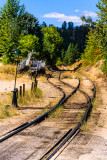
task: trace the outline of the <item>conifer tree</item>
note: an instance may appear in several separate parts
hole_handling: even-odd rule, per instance
[[[65,64],[69,64],[67,65],[73,64],[76,60],[77,58],[78,60],[79,56],[78,46],[73,44],[72,42],[72,44],[70,43],[66,52],[64,60]]]

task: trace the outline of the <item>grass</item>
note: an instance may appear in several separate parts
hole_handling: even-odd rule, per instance
[[[73,77],[72,73],[70,72],[65,72],[67,73],[62,73],[61,78],[68,78],[72,79]]]
[[[0,119],[5,119],[3,118],[11,117],[17,115],[19,115],[19,111],[15,107],[11,106],[12,102],[12,96],[13,96],[11,92],[8,93],[4,95],[5,97],[0,100]],[[18,106],[22,106],[20,107],[27,105],[25,106],[34,105],[36,102],[37,104],[38,99],[39,101],[42,96],[42,92],[38,87],[36,91],[32,91],[32,93],[30,90],[26,90],[25,92],[25,96],[21,98],[19,96],[18,99]],[[3,95],[2,93],[1,95]]]
[[[14,65],[3,65],[1,66],[0,67],[0,73],[10,74],[11,75],[15,75],[16,71],[16,66]]]
[[[102,99],[97,97],[96,97],[92,103],[93,108],[96,109],[99,105],[103,104]]]
[[[50,116],[48,117],[52,118],[56,118],[63,112],[64,108],[63,106],[60,106],[58,107],[48,115]]]
[[[34,105],[42,96],[42,91],[38,88],[37,87],[36,91],[31,91],[30,89],[25,91],[25,96],[21,98],[19,95],[18,100],[18,104],[19,106],[23,106],[27,105],[25,106]]]
[[[52,104],[53,103],[49,102],[49,105],[46,106],[41,113],[42,114],[46,113],[46,112],[52,108]]]
[[[104,126],[105,125],[99,124],[98,127],[103,128]]]
[[[14,65],[4,65],[0,66],[0,80],[13,80],[15,76],[16,70],[16,66]]]
[[[14,80],[15,79],[16,71],[16,65],[4,65],[0,66],[0,80],[9,80],[7,81],[11,80]],[[17,74],[17,78],[22,78],[23,77],[24,79],[24,75],[25,75],[27,74],[21,75],[23,74]]]
[[[85,110],[86,109],[81,109],[83,112],[84,110],[84,112],[81,113],[80,111],[78,114],[78,118],[81,119],[82,118],[84,114]]]
[[[12,101],[11,103],[12,99],[9,98],[9,96],[6,98],[1,99],[0,104],[0,119],[3,119],[7,117],[11,117],[19,114],[18,113],[18,112],[16,108],[11,106]]]
[[[83,122],[83,123],[80,128],[82,130],[80,131],[85,131],[85,132],[89,131],[90,127],[90,123],[86,122]]]

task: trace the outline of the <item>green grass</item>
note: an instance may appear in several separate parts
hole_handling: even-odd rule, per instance
[[[58,107],[48,115],[50,116],[48,117],[52,118],[56,118],[63,112],[64,108],[63,106],[60,106]]]

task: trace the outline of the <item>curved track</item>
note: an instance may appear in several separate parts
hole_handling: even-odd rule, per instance
[[[65,127],[65,128],[68,127],[68,129],[66,131],[66,133],[61,135],[59,139],[61,140],[57,141],[55,141],[57,142],[52,144],[56,144],[51,147],[48,147],[47,149],[48,150],[44,155],[40,158],[34,158],[37,159],[43,159],[47,160],[54,156],[65,143],[73,136],[78,132],[81,125],[85,119],[87,119],[89,113],[91,109],[91,103],[95,95],[95,87],[93,83],[93,95],[91,99],[90,98],[85,92],[79,89],[80,81],[79,79],[78,84],[76,87],[70,85],[70,84],[63,82],[65,81],[60,80],[61,75],[60,74],[59,79],[60,82],[53,80],[52,82],[52,78],[48,79],[48,82],[52,84],[55,87],[62,92],[62,96],[59,102],[51,109],[47,112],[36,119],[29,123],[26,123],[21,126],[18,127],[11,131],[11,133],[1,139],[0,142],[2,142],[16,134],[29,127],[33,124],[37,124],[41,122],[46,118],[49,117],[50,113],[56,110],[56,108],[60,105],[64,105],[64,116],[62,115],[61,115],[65,122],[63,122],[61,123],[68,123],[69,125],[69,126],[66,124]],[[78,119],[78,117],[76,113],[72,113],[72,108],[69,108],[72,106],[72,101],[74,97],[71,96],[76,92],[80,92],[81,95],[85,95],[84,96],[88,103],[82,104],[84,109],[85,109],[84,114],[81,119]],[[25,159],[23,160],[27,160],[31,158],[34,153],[35,155],[35,151]],[[65,84],[67,89],[68,88],[71,91],[69,92],[64,90]],[[76,124],[76,127],[72,128],[71,128],[70,124],[74,123],[74,127]],[[79,109],[83,107],[77,106],[75,106]],[[66,118],[66,112],[68,117]],[[57,120],[58,121],[59,121],[58,117]],[[50,148],[52,149],[48,149],[48,148]],[[58,80],[58,75],[57,78]],[[76,120],[73,119],[75,118]],[[71,109],[71,111],[69,110]],[[68,114],[69,112],[69,116]],[[65,118],[63,117],[65,116]],[[66,121],[64,120],[66,119]],[[68,122],[69,120],[69,124]],[[79,102],[79,99],[78,100]],[[59,117],[60,119],[60,116]]]
[[[79,86],[80,82],[78,84],[76,88],[74,88],[73,92],[69,93],[71,94],[69,95],[65,98],[65,93],[61,88],[56,85],[55,85],[49,81],[49,76],[47,79],[49,83],[50,83],[55,87],[62,92],[62,96],[58,103],[51,109],[36,119],[30,122],[31,123],[26,122],[26,123],[20,126],[19,126],[16,128],[5,134],[7,135],[5,136],[4,137],[0,139],[0,143],[15,135],[20,132],[34,124],[37,124],[44,120],[44,119],[48,117],[49,114],[55,110],[58,106],[62,104],[73,94],[74,94]],[[66,84],[67,83],[63,84],[66,85]]]
[[[87,108],[83,116],[80,121],[72,131],[72,128],[68,130],[68,131],[60,140],[45,153],[40,159],[41,160],[48,160],[52,158],[64,145],[65,143],[79,132],[79,129],[82,124],[84,120],[87,120],[89,114],[92,106],[91,102],[92,102],[94,98],[96,93],[95,88],[95,86],[93,82],[88,78],[91,82],[93,86],[93,95],[91,99],[88,94],[87,94],[83,91],[78,88],[78,91],[85,95],[88,101],[87,104]],[[76,88],[71,86],[72,85],[67,84],[70,88],[73,87],[71,88]],[[60,80],[63,84],[64,84],[66,83]],[[60,79],[61,73],[60,71],[60,74],[59,79]],[[55,160],[57,158],[56,156]]]

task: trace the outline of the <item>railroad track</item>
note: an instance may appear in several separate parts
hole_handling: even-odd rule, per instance
[[[58,87],[60,86],[55,85],[51,82],[48,80],[50,78],[48,77],[47,79],[49,83],[51,84],[55,87],[62,92],[62,96],[58,103],[48,111],[39,117],[32,121],[28,123],[28,122],[25,123],[21,125],[16,128],[15,128],[4,135],[0,136],[3,138],[0,139],[0,143],[17,134],[29,127],[34,124],[37,124],[41,122],[46,118],[47,118],[49,114],[53,111],[60,105],[64,103],[69,97],[69,96],[65,98],[65,92],[61,89],[63,88]],[[79,86],[79,82],[76,88],[75,87],[73,93],[70,94],[74,94],[74,93],[77,89]],[[63,84],[66,85],[66,84],[67,83]]]
[[[58,158],[58,157],[62,151],[60,153],[59,151],[69,140],[70,139],[74,139],[72,138],[76,136],[79,131],[80,128],[84,120],[87,120],[89,114],[91,110],[92,105],[91,101],[92,102],[94,98],[96,93],[95,88],[95,86],[93,82],[88,77],[89,82],[90,80],[93,86],[92,90],[93,92],[93,94],[91,98],[90,97],[90,96],[80,89],[78,87],[78,91],[82,93],[87,99],[87,103],[85,107],[87,107],[81,119],[73,129],[71,128],[59,139],[60,140],[56,142],[58,143],[55,143],[45,154],[44,153],[40,159],[41,160],[49,160],[53,157],[54,160]],[[66,84],[71,88],[76,88],[71,86],[72,85]],[[61,80],[60,81],[64,84],[66,83]],[[59,80],[61,75],[60,73]],[[75,114],[75,118],[76,120],[76,116]],[[72,114],[71,115],[72,117]]]
[[[60,76],[52,74],[52,76],[55,78],[49,78],[48,81],[55,87],[62,92],[62,96],[60,100],[54,107],[44,114],[33,121],[29,123],[23,124],[23,126],[18,126],[20,127],[16,128],[13,130],[0,140],[0,142],[2,142],[16,134],[19,133],[18,135],[24,135],[22,131],[34,124],[37,124],[41,122],[45,119],[50,116],[51,112],[55,111],[56,109],[59,105],[63,105],[63,114],[59,115],[57,119],[58,122],[61,129],[65,131],[56,139],[56,144],[51,146],[53,147],[49,147],[48,146],[47,151],[41,158],[39,157],[35,157],[35,159],[49,159],[59,151],[59,150],[67,141],[68,140],[77,133],[84,119],[86,119],[89,112],[91,108],[91,100],[89,96],[79,89],[78,89],[80,84],[80,80],[78,80],[78,85],[76,82],[76,85],[72,86],[63,81],[60,80]],[[72,95],[76,92],[77,96],[79,94],[77,93],[82,94],[85,100],[86,101],[81,104],[76,104],[75,102],[77,99],[77,97],[72,97]],[[25,160],[29,159],[37,153],[36,151],[33,151]],[[78,117],[79,114],[82,114],[83,116],[82,118]],[[61,120],[62,122],[63,124],[61,127]],[[93,89],[93,94],[95,90],[96,89]],[[48,148],[52,148],[50,149],[48,151]],[[59,142],[57,139],[60,139]],[[66,84],[66,88],[65,90],[65,86]],[[48,119],[50,119],[49,121],[52,119],[50,118]],[[76,111],[76,112],[74,111],[75,109]],[[57,81],[56,79],[57,76]],[[73,104],[73,109],[72,107]],[[76,127],[74,126],[77,125]],[[84,108],[84,112],[83,110]],[[62,117],[62,119],[60,118]],[[93,96],[94,98],[94,95]],[[74,99],[76,100],[73,100]],[[78,100],[79,102],[79,99]]]

